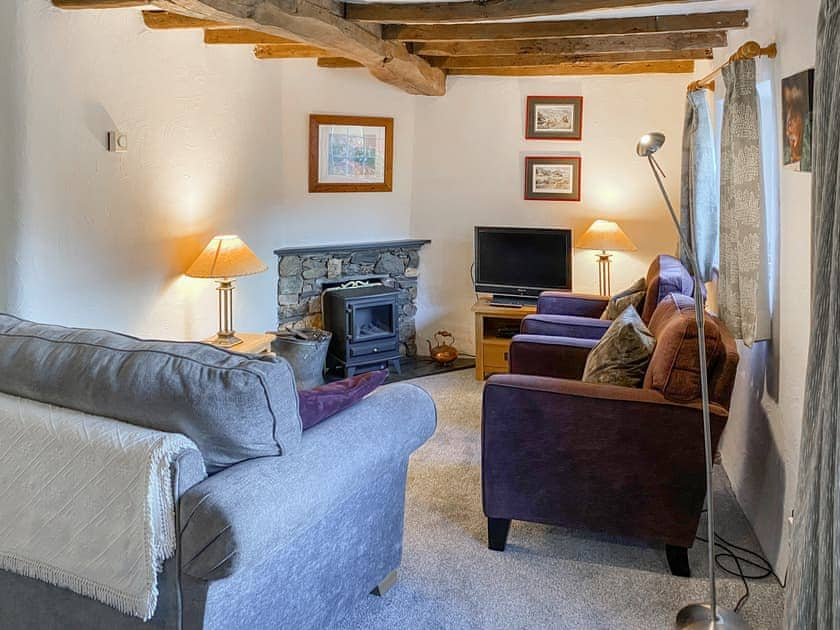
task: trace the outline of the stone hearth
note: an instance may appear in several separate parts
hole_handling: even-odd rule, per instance
[[[401,240],[388,242],[283,248],[274,251],[278,258],[278,326],[309,327],[323,328],[321,300],[323,290],[352,281],[380,282],[385,285],[399,290],[398,301],[400,320],[399,337],[401,354],[412,357],[417,355],[415,317],[417,310],[417,286],[420,250],[430,240]]]

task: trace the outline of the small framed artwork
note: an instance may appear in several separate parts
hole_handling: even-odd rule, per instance
[[[581,157],[525,157],[525,200],[566,201],[580,201],[581,163]]]
[[[783,157],[785,168],[796,171],[811,172],[812,168],[811,160],[812,118],[814,82],[814,69],[810,69],[783,79],[782,84],[782,101]]]
[[[392,192],[393,164],[393,118],[331,115],[314,115],[310,115],[309,161],[309,192]]]
[[[583,98],[579,96],[528,96],[526,110],[526,139],[563,140],[579,141],[582,137]]]

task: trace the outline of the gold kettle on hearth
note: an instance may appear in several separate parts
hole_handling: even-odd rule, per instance
[[[458,357],[458,351],[455,347],[455,338],[451,333],[445,330],[440,330],[435,333],[434,340],[437,345],[432,348],[432,341],[427,339],[427,343],[429,347],[429,353],[432,359],[441,365],[448,365],[455,361]]]

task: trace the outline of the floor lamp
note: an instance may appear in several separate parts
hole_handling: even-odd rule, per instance
[[[716,590],[714,553],[715,543],[714,523],[715,519],[712,477],[713,464],[712,457],[707,361],[705,345],[703,296],[702,291],[703,282],[696,253],[682,229],[662,180],[664,173],[653,155],[657,151],[664,145],[665,135],[657,131],[642,136],[637,145],[636,151],[639,156],[647,159],[677,230],[682,247],[689,261],[694,282],[695,313],[698,331],[698,348],[701,382],[702,410],[705,446],[705,459],[707,494],[707,521],[709,580],[709,602],[692,604],[686,606],[679,611],[675,627],[680,630],[692,630],[715,629],[720,630],[747,629],[748,625],[738,613],[718,607]]]

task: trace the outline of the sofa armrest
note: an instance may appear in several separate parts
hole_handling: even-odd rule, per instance
[[[356,405],[304,432],[300,447],[290,455],[254,459],[237,464],[212,476],[190,489],[181,500],[181,554],[183,571],[193,577],[205,580],[217,580],[233,575],[245,567],[253,566],[295,542],[301,533],[315,524],[338,503],[352,499],[357,489],[367,484],[376,484],[385,471],[404,465],[407,458],[433,434],[436,424],[436,410],[430,396],[421,388],[408,384],[396,384],[381,388]]]
[[[592,348],[597,344],[598,340],[563,337],[521,334],[514,337],[510,349],[510,373],[515,374],[552,377],[578,380],[582,377],[587,357]]]
[[[699,404],[680,404],[669,401],[656,391],[521,375],[493,375],[485,385],[482,423],[482,475],[484,512],[488,517],[544,522],[691,547],[705,496],[704,448],[702,414]],[[727,410],[713,403],[711,419],[713,446],[715,449],[727,418]]]
[[[595,318],[566,315],[536,314],[526,316],[521,323],[520,332],[524,334],[545,335],[591,339],[600,340],[613,321]]]
[[[570,315],[584,317],[599,318],[609,302],[609,298],[604,296],[554,291],[547,291],[541,293],[538,299],[537,312],[543,314]]]

